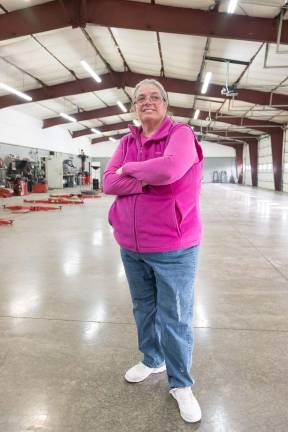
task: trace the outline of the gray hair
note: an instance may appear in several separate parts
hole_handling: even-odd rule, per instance
[[[163,86],[160,82],[154,79],[145,79],[141,81],[135,86],[135,88],[133,94],[133,104],[135,101],[137,92],[138,92],[140,86],[145,85],[153,85],[159,89],[161,96],[166,103],[168,104],[168,95]]]

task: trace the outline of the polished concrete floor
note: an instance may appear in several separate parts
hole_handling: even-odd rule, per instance
[[[196,430],[202,432],[288,432],[288,195],[233,185],[204,185],[202,195],[202,212],[205,227],[198,274],[194,324],[196,344],[193,362],[193,374],[197,380],[193,391],[202,405],[203,419],[199,425],[185,424],[179,416],[175,401],[168,393],[166,375],[162,374],[137,385],[128,385],[123,378],[125,370],[139,360],[136,338],[127,286],[117,247],[106,219],[111,197],[88,201],[82,206],[67,206],[60,211],[14,215],[14,226],[0,226],[1,261],[0,285],[0,432],[7,432],[156,432]],[[8,202],[21,202],[20,196]]]

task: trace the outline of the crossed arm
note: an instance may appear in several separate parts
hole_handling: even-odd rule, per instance
[[[122,143],[121,140],[119,144],[105,170],[103,178],[103,187],[104,193],[114,195],[126,195],[137,194],[142,193],[142,182],[133,177],[128,175],[120,174],[120,170],[123,164],[124,158]]]
[[[165,185],[170,184],[182,178],[194,163],[198,162],[198,157],[194,140],[194,135],[189,127],[184,125],[172,133],[167,146],[164,152],[163,156],[143,161],[123,163],[124,157],[121,142],[114,154],[105,171],[104,176],[104,192],[108,194],[119,195],[125,195],[141,193],[144,185]]]

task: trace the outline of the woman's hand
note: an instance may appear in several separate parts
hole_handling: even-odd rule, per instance
[[[120,175],[123,174],[122,167],[121,167],[116,170],[116,174]],[[142,187],[148,186],[148,183],[147,183],[143,181],[142,182]]]

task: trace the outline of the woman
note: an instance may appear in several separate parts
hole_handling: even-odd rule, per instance
[[[141,127],[130,126],[131,132],[123,137],[105,171],[103,181],[104,193],[118,195],[109,212],[109,223],[113,226],[115,238],[121,248],[121,254],[131,294],[138,335],[139,350],[143,353],[143,361],[127,371],[125,377],[128,382],[139,382],[156,373],[167,372],[171,395],[177,400],[182,418],[188,422],[198,422],[201,418],[201,411],[198,403],[191,390],[193,382],[190,372],[192,362],[193,334],[192,321],[194,294],[194,282],[201,231],[199,212],[199,197],[203,157],[201,148],[191,128],[187,125],[175,123],[167,116],[168,97],[166,92],[158,80],[146,79],[136,85],[133,97],[133,106]]]

